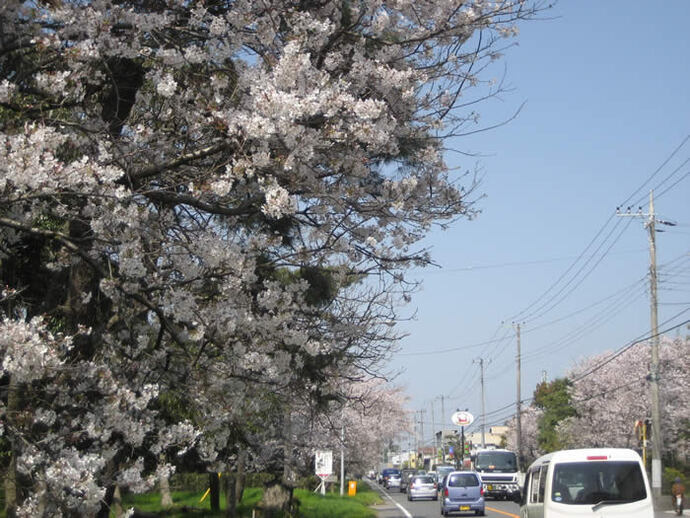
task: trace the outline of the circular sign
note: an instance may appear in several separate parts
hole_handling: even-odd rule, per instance
[[[471,424],[474,420],[474,416],[470,413],[465,411],[456,411],[451,417],[451,421],[457,426],[467,426]]]

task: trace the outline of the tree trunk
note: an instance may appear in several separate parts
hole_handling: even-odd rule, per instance
[[[118,485],[116,485],[114,490],[112,507],[115,518],[121,518],[123,511],[122,506],[121,493],[120,489]]]
[[[16,508],[19,503],[17,479],[17,468],[16,464],[17,458],[17,454],[16,449],[12,441],[10,441],[10,457],[5,479],[5,513],[8,518],[14,518],[16,515]],[[19,403],[18,384],[15,377],[11,376],[9,382],[7,400],[6,415],[8,419],[12,419],[18,410]]]
[[[246,450],[241,449],[238,456],[237,465],[237,472],[235,488],[235,499],[237,503],[241,503],[246,482],[246,474],[245,467],[247,455]]]
[[[96,518],[109,518],[110,510],[114,498],[115,490],[117,486],[113,484],[107,486],[103,501],[101,503],[100,511],[96,514]]]
[[[225,487],[226,509],[225,514],[226,518],[236,518],[236,503],[237,505],[236,494],[237,478],[236,474],[231,472],[226,472]]]
[[[16,477],[17,473],[16,466],[16,454],[13,450],[10,454],[10,460],[5,479],[5,513],[8,518],[14,518],[16,515],[16,508],[18,503],[17,492],[17,482]]]
[[[209,473],[210,500],[211,510],[214,512],[220,512],[220,487],[218,473]]]
[[[159,482],[160,491],[161,495],[161,507],[164,509],[168,509],[172,507],[173,501],[171,495],[169,480],[167,476],[162,476]],[[165,461],[165,457],[161,455],[159,460],[162,465]]]

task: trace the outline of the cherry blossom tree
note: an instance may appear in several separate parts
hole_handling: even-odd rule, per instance
[[[349,385],[374,378],[395,347],[397,309],[415,287],[404,279],[406,267],[429,264],[430,255],[418,244],[432,226],[474,215],[472,179],[464,186],[442,160],[447,138],[478,130],[475,106],[499,91],[483,74],[506,40],[517,33],[516,21],[532,16],[539,7],[523,0],[344,1],[110,0],[6,0],[0,7],[0,268],[4,286],[2,355],[3,431],[11,458],[9,515],[32,516],[39,506],[53,505],[66,514],[92,514],[98,502],[108,503],[115,483],[140,490],[158,463],[191,455],[210,470],[232,463],[244,445],[256,445],[253,458],[293,457],[291,436],[308,408],[310,421],[330,414],[334,401],[350,400]],[[66,481],[77,477],[85,483],[77,492]],[[389,413],[396,407],[372,404],[366,407]],[[59,441],[37,440],[39,431]]]
[[[539,423],[543,415],[543,410],[533,405],[530,405],[522,409],[521,418],[521,433],[522,451],[525,463],[522,467],[523,470],[534,460],[544,453],[539,444]],[[506,448],[512,451],[518,452],[517,435],[517,420],[514,415],[506,424],[509,429],[506,435]]]
[[[651,357],[649,342],[641,342],[631,347],[609,362],[611,352],[584,359],[571,369],[568,378],[575,380],[571,388],[571,401],[578,415],[567,419],[560,426],[560,432],[570,446],[639,447],[633,428],[635,421],[649,418],[651,414],[649,383],[647,379]],[[687,373],[690,366],[690,343],[687,339],[662,337],[660,344],[659,381],[664,454],[675,453],[684,457],[690,448],[687,431],[689,425],[687,411],[690,400],[690,378]]]

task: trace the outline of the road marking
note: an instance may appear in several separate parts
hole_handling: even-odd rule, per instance
[[[406,518],[413,518],[412,514],[411,514],[401,505],[392,498],[388,493],[383,488],[379,488],[377,484],[376,489],[392,503],[401,511],[402,511]],[[372,485],[371,483],[370,486]]]
[[[519,518],[519,515],[504,511],[494,508],[486,506],[486,509],[497,513],[515,518]]]
[[[384,493],[385,496],[398,508],[403,512],[406,517],[407,518],[413,518],[413,516],[401,505],[392,498],[388,493]]]

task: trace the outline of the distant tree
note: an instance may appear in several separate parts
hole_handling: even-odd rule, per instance
[[[537,442],[541,451],[548,452],[555,451],[563,448],[563,442],[560,438],[557,430],[558,424],[566,418],[574,416],[576,412],[570,401],[570,395],[569,391],[570,383],[566,378],[559,378],[552,381],[539,383],[534,392],[534,406],[542,411],[537,422]]]
[[[531,405],[522,410],[521,417],[521,430],[522,450],[524,462],[523,469],[544,452],[540,447],[538,440],[538,424],[540,419],[543,414],[543,410]],[[516,452],[518,451],[517,438],[517,420],[514,415],[506,424],[509,429],[505,436],[506,440],[506,448]]]

